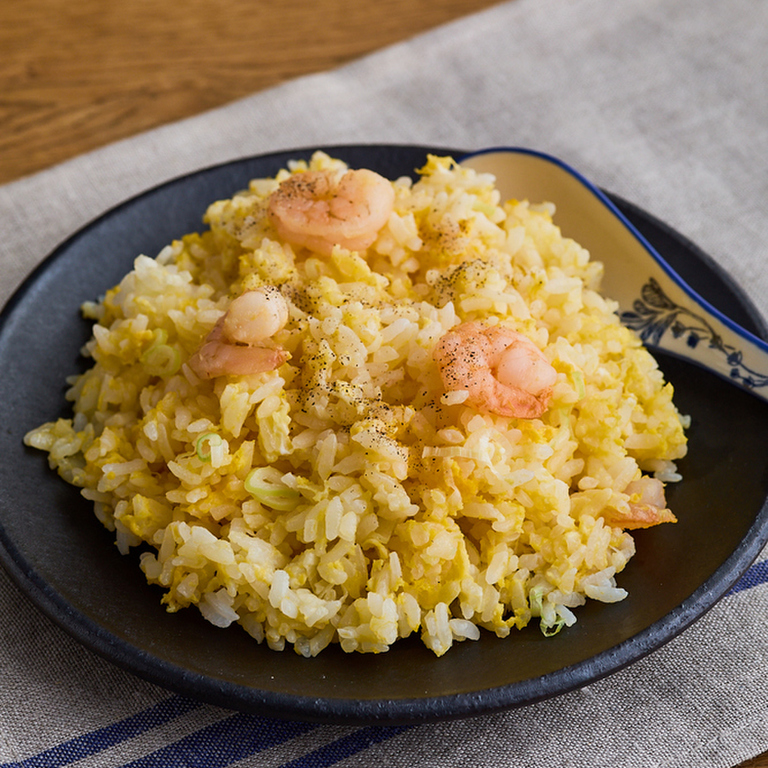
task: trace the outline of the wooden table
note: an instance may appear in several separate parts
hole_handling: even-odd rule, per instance
[[[336,67],[357,57],[466,14],[495,4],[499,0],[184,0],[183,4],[148,0],[2,0],[0,10],[0,183],[7,182],[113,141],[221,105],[297,76]]]
[[[142,0],[6,0],[0,4],[0,183],[5,183],[119,139],[221,105],[297,76],[334,67],[367,53],[459,17],[495,4],[499,0],[187,0],[177,3]],[[743,765],[743,768],[768,768],[768,753]]]

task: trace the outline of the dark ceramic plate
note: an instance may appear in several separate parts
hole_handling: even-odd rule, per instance
[[[169,616],[160,605],[160,591],[146,584],[135,555],[121,556],[81,496],[48,469],[45,454],[23,448],[22,437],[29,428],[67,413],[63,397],[65,377],[83,366],[77,353],[90,334],[90,325],[80,318],[79,304],[96,298],[124,276],[138,253],[155,254],[175,237],[199,229],[206,205],[245,187],[249,178],[274,174],[289,158],[310,155],[299,151],[237,161],[170,182],[111,211],[63,244],[26,282],[0,316],[0,401],[4,410],[0,444],[0,560],[19,586],[45,613],[85,645],[121,667],[164,687],[220,706],[281,717],[345,723],[400,723],[455,718],[528,704],[592,682],[631,663],[666,642],[709,609],[733,585],[768,540],[768,451],[768,405],[706,372],[669,357],[660,362],[676,389],[678,407],[692,416],[689,456],[679,464],[685,480],[668,491],[668,500],[681,522],[637,533],[637,554],[618,579],[630,597],[612,606],[592,602],[578,610],[578,624],[548,639],[534,625],[503,640],[486,633],[479,641],[459,644],[438,660],[416,639],[403,640],[383,655],[346,655],[335,647],[308,661],[289,650],[279,654],[256,644],[240,628],[218,629],[204,622],[193,609]],[[741,325],[762,336],[766,326],[747,300],[702,252],[659,221],[619,199],[614,202],[697,291]],[[411,173],[425,162],[426,148],[394,146],[329,147],[328,151],[354,166],[368,166],[390,177]]]

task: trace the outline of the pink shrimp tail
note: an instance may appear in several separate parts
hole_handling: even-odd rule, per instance
[[[225,375],[250,375],[274,370],[290,358],[290,353],[279,347],[254,345],[250,346],[230,343],[225,340],[223,329],[224,317],[221,317],[202,345],[187,362],[197,376],[203,379],[210,379]]]
[[[257,346],[242,346],[210,341],[204,344],[189,360],[189,365],[198,377],[205,379],[209,379],[224,375],[249,375],[274,370],[284,363],[290,356],[286,349]]]
[[[651,477],[643,477],[626,485],[625,492],[633,496],[639,493],[640,497],[637,501],[629,502],[629,515],[622,515],[617,512],[608,519],[609,523],[627,530],[632,530],[651,527],[663,523],[677,523],[677,518],[666,506],[663,482]]]

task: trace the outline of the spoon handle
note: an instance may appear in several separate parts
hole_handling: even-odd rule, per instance
[[[701,297],[684,281],[603,192],[567,164],[546,154],[519,148],[499,148],[478,152],[461,159],[461,165],[494,176],[502,198],[555,203],[555,220],[564,236],[571,238],[588,250],[592,258],[603,263],[605,268],[601,292],[618,303],[618,313],[622,323],[636,331],[646,346],[664,351],[700,366],[768,401],[768,344],[731,320]]]

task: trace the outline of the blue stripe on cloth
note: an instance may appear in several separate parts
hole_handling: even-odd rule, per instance
[[[768,582],[768,560],[764,560],[753,564],[744,574],[736,584],[726,595],[732,595]]]
[[[0,768],[60,768],[109,748],[177,718],[200,707],[201,703],[179,696],[172,696],[145,710],[120,721],[62,743],[19,762],[1,764]]]
[[[318,727],[315,723],[273,720],[252,715],[238,713],[186,736],[150,754],[122,766],[121,768],[224,768],[242,759],[289,740]]]
[[[389,727],[377,726],[362,728],[347,736],[330,743],[291,762],[284,764],[279,768],[327,768],[336,763],[376,744],[389,739],[416,726],[393,726]]]

